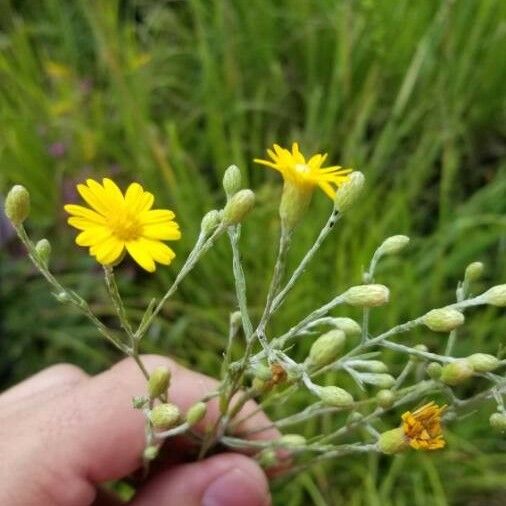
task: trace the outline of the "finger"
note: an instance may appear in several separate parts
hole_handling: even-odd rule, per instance
[[[8,405],[13,406],[24,402],[37,395],[41,396],[44,395],[44,400],[48,400],[48,396],[53,397],[60,394],[64,391],[86,380],[88,376],[85,372],[73,365],[69,364],[58,364],[43,370],[4,392],[0,396],[0,409],[4,409]]]
[[[244,456],[232,453],[218,455],[203,461],[182,465],[161,473],[142,489],[133,501],[132,506],[170,505],[199,506],[268,506],[271,502],[266,477],[256,463]]]
[[[109,370],[78,385],[74,388],[38,409],[29,410],[24,416],[15,421],[16,426],[6,423],[0,425],[0,453],[16,454],[16,466],[3,465],[0,459],[0,473],[13,490],[19,489],[28,494],[29,490],[23,488],[24,476],[30,475],[38,488],[55,494],[55,498],[41,504],[77,504],[89,502],[94,493],[94,484],[123,477],[138,468],[144,445],[144,419],[142,413],[132,408],[131,397],[145,392],[146,382],[133,360],[128,359],[121,362]],[[217,382],[206,376],[190,371],[163,357],[147,356],[142,358],[149,371],[160,365],[167,365],[172,370],[171,400],[180,406],[183,412],[217,386]],[[259,413],[248,421],[253,426],[265,426],[269,421],[263,413]],[[216,403],[209,403],[208,424],[217,418],[218,408]],[[272,431],[269,436],[278,437],[278,432]],[[12,439],[15,430],[18,439]]]

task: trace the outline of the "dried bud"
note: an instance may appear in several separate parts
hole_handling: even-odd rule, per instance
[[[230,165],[226,170],[224,174],[223,181],[223,187],[228,198],[230,198],[236,193],[240,190],[241,184],[241,173],[239,168],[235,165]]]
[[[381,253],[383,255],[395,254],[399,252],[407,246],[410,240],[409,236],[401,235],[395,235],[388,238],[382,243],[378,249]]]
[[[381,434],[378,440],[378,449],[383,453],[389,455],[398,453],[407,449],[409,446],[402,428],[397,428],[384,432]]]
[[[201,222],[201,229],[204,234],[207,235],[209,234],[220,224],[221,220],[220,212],[214,209],[207,212],[204,216]]]
[[[159,452],[159,448],[155,446],[150,446],[146,447],[143,453],[143,456],[144,460],[148,461],[152,461],[153,460],[157,457]]]
[[[455,386],[460,384],[464,382],[469,379],[473,375],[474,371],[471,365],[468,360],[464,359],[460,359],[443,366],[440,379],[444,383],[451,386]]]
[[[337,317],[332,320],[334,325],[337,329],[341,330],[348,336],[355,336],[361,334],[361,326],[354,320],[350,318],[346,317]]]
[[[278,363],[272,363],[270,369],[272,374],[272,378],[271,380],[273,385],[277,385],[283,383],[287,380],[288,375],[282,364]]]
[[[279,440],[279,441],[283,446],[296,447],[302,447],[306,445],[306,439],[304,436],[297,434],[287,434],[282,436]]]
[[[36,243],[35,248],[37,254],[42,263],[47,267],[48,265],[51,253],[51,244],[47,239],[43,238]]]
[[[496,412],[491,415],[489,419],[490,424],[493,429],[499,432],[505,432],[506,430],[506,413],[504,412]]]
[[[337,210],[342,213],[346,212],[354,205],[363,189],[365,178],[363,174],[359,171],[355,171],[351,173],[348,181],[343,184],[337,189],[334,201],[334,205]]]
[[[30,196],[28,191],[24,186],[18,185],[14,185],[7,195],[5,202],[5,214],[14,226],[20,226],[26,219],[30,212]]]
[[[344,332],[342,330],[334,329],[320,336],[312,345],[308,357],[310,364],[316,367],[324,366],[335,360],[342,350],[344,346],[346,337]]]
[[[464,315],[459,311],[455,309],[446,307],[448,308],[444,308],[434,309],[425,314],[422,318],[422,322],[430,329],[437,332],[449,332],[457,328],[463,324],[465,320]]]
[[[160,404],[154,407],[149,414],[149,418],[154,428],[162,430],[166,430],[170,429],[174,427],[179,423],[180,417],[180,411],[178,407],[173,404],[167,403],[163,403],[165,404]]]
[[[486,302],[488,304],[499,307],[506,307],[506,284],[501,284],[503,285],[498,285],[491,288],[485,292],[482,296]]]
[[[355,286],[347,290],[344,294],[344,298],[345,302],[353,306],[362,307],[375,307],[385,305],[389,300],[389,290],[386,286],[379,284],[369,284],[367,285],[363,285]]]
[[[156,398],[166,393],[170,383],[170,379],[171,375],[170,371],[167,367],[163,366],[158,366],[150,373],[148,383],[148,393],[152,399]]]
[[[206,414],[207,410],[207,406],[205,402],[198,402],[191,406],[188,410],[186,414],[186,422],[191,426],[195,425],[203,419]]]
[[[376,400],[379,406],[385,409],[387,409],[391,407],[394,403],[395,399],[395,395],[391,390],[387,389],[382,389],[377,392],[376,396]]]
[[[249,189],[245,189],[239,191],[231,197],[224,208],[223,217],[223,222],[228,226],[240,223],[253,208],[255,201],[255,194]]]
[[[483,273],[484,269],[484,264],[481,262],[473,262],[466,267],[465,274],[465,279],[469,282],[478,281],[476,280],[480,279]]]
[[[494,370],[498,367],[500,362],[499,359],[494,356],[489,354],[480,353],[476,353],[467,357],[466,359],[471,365],[475,372],[485,373],[490,372]]]
[[[318,394],[317,394],[323,403],[329,406],[336,407],[347,407],[351,406],[354,402],[352,395],[343,389],[336,386],[327,386],[318,388]]]
[[[440,379],[442,370],[442,366],[440,363],[436,362],[430,362],[427,366],[426,371],[428,375],[431,379],[436,380]]]

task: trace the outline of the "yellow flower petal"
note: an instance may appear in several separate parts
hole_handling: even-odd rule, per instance
[[[103,227],[93,227],[95,228],[90,228],[82,232],[76,237],[75,242],[80,246],[84,246],[88,247],[101,242],[108,238],[110,236],[110,232],[107,228]]]
[[[72,215],[84,218],[88,220],[97,224],[105,224],[105,220],[102,215],[85,207],[77,205],[68,204],[64,206],[65,211]]]
[[[139,215],[139,218],[144,225],[149,224],[162,223],[168,221],[173,220],[175,216],[173,212],[168,210],[150,210],[144,212]]]
[[[107,240],[99,244],[92,248],[93,252],[92,254],[95,256],[98,262],[104,265],[111,265],[120,257],[123,252],[124,248],[124,243],[112,237]]]
[[[144,269],[149,272],[154,272],[156,268],[154,260],[145,247],[143,247],[143,241],[139,240],[126,243],[126,248],[128,252],[137,263]]]
[[[143,236],[149,239],[166,240],[177,240],[181,238],[181,233],[177,225],[174,222],[168,221],[167,222],[150,224],[143,226]]]
[[[167,265],[175,258],[175,254],[173,250],[162,242],[144,239],[142,239],[142,246],[147,249],[149,253],[156,262]]]
[[[77,185],[77,189],[81,196],[94,210],[103,215],[107,215],[110,211],[110,209],[104,197],[100,194],[98,194],[95,190],[91,190],[89,186],[82,184]]]

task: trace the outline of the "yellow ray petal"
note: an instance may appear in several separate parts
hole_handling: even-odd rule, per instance
[[[156,268],[155,262],[152,257],[147,250],[143,245],[141,239],[136,241],[130,241],[125,245],[128,252],[137,263],[144,269],[149,272],[154,272]]]

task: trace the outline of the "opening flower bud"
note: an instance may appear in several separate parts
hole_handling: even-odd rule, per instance
[[[440,380],[444,383],[451,386],[455,386],[460,384],[464,382],[473,376],[474,370],[468,360],[464,359],[460,359],[443,366],[441,371],[441,375]]]
[[[506,432],[506,413],[504,412],[496,412],[491,415],[489,419],[490,424],[493,429],[499,432]]]
[[[293,182],[288,179],[285,179],[279,210],[279,213],[283,228],[288,231],[293,230],[297,225],[306,213],[312,198],[313,190],[313,186]]]
[[[240,223],[253,208],[255,201],[255,194],[249,189],[244,189],[236,193],[230,198],[225,207],[223,213],[223,222],[228,226]]]
[[[156,405],[149,413],[149,418],[154,428],[162,430],[166,430],[170,429],[174,427],[179,423],[180,417],[180,411],[178,407],[173,404],[167,403]]]
[[[390,408],[394,403],[395,399],[395,395],[391,390],[387,389],[382,389],[377,392],[376,396],[376,400],[379,406],[385,409]]]
[[[241,184],[241,173],[239,168],[235,165],[230,165],[226,170],[224,174],[223,181],[223,187],[228,198],[230,198],[236,193],[240,190]]]
[[[341,330],[348,336],[355,336],[361,334],[361,326],[354,320],[350,318],[346,317],[337,317],[332,320],[334,325],[337,329]]]
[[[30,211],[30,196],[28,191],[23,185],[14,185],[7,195],[5,202],[5,214],[14,226],[19,226],[24,222],[29,215]]]
[[[469,282],[478,281],[476,280],[480,279],[483,273],[484,269],[484,264],[481,262],[473,262],[467,266],[465,272],[465,279]]]
[[[384,432],[381,434],[378,440],[378,449],[383,453],[389,455],[398,453],[406,450],[409,446],[407,439],[402,428],[397,428]]]
[[[389,290],[386,286],[379,284],[369,284],[367,285],[361,285],[350,288],[343,294],[345,302],[352,306],[361,307],[375,307],[385,305],[389,300]]]
[[[395,235],[388,238],[383,242],[379,248],[380,253],[383,255],[395,254],[399,252],[407,246],[410,240],[409,236],[401,235]]]
[[[336,386],[326,386],[318,388],[318,395],[322,402],[328,406],[337,407],[347,407],[351,406],[354,402],[352,395],[343,389]]]
[[[334,329],[320,336],[312,345],[308,356],[308,360],[310,364],[316,367],[322,367],[334,361],[342,351],[345,343],[345,334],[342,330]]]
[[[334,201],[335,208],[342,213],[347,212],[355,203],[362,192],[365,181],[364,175],[359,171],[355,171],[350,174],[348,181],[344,183],[337,189]]]
[[[210,234],[221,222],[221,218],[220,214],[218,210],[209,210],[204,216],[201,222],[201,228],[202,232],[206,235]]]
[[[206,403],[201,401],[196,403],[190,407],[186,414],[186,422],[191,426],[195,425],[203,419],[207,411],[207,407]]]
[[[499,307],[506,307],[506,284],[501,284],[503,285],[498,285],[491,288],[482,295],[487,304]]]
[[[170,379],[171,375],[170,371],[167,367],[163,366],[156,367],[150,374],[148,381],[148,390],[149,396],[153,399],[157,397],[166,393],[170,383]]]
[[[304,436],[297,434],[287,434],[282,436],[279,440],[279,441],[283,446],[296,447],[301,447],[306,445],[306,439]]]
[[[436,362],[432,362],[427,365],[426,371],[428,375],[431,379],[436,380],[440,379],[442,370],[442,366],[440,363]]]
[[[42,263],[47,267],[50,259],[51,251],[51,244],[47,239],[43,238],[36,243],[35,248],[37,254]]]
[[[457,328],[463,324],[465,320],[464,315],[458,310],[451,308],[440,308],[438,309],[434,309],[425,314],[422,318],[422,323],[435,332],[449,332]]]
[[[480,373],[490,372],[494,370],[498,367],[500,362],[498,358],[494,356],[489,354],[480,353],[476,353],[467,357],[466,359],[471,365],[475,372],[482,372]]]

